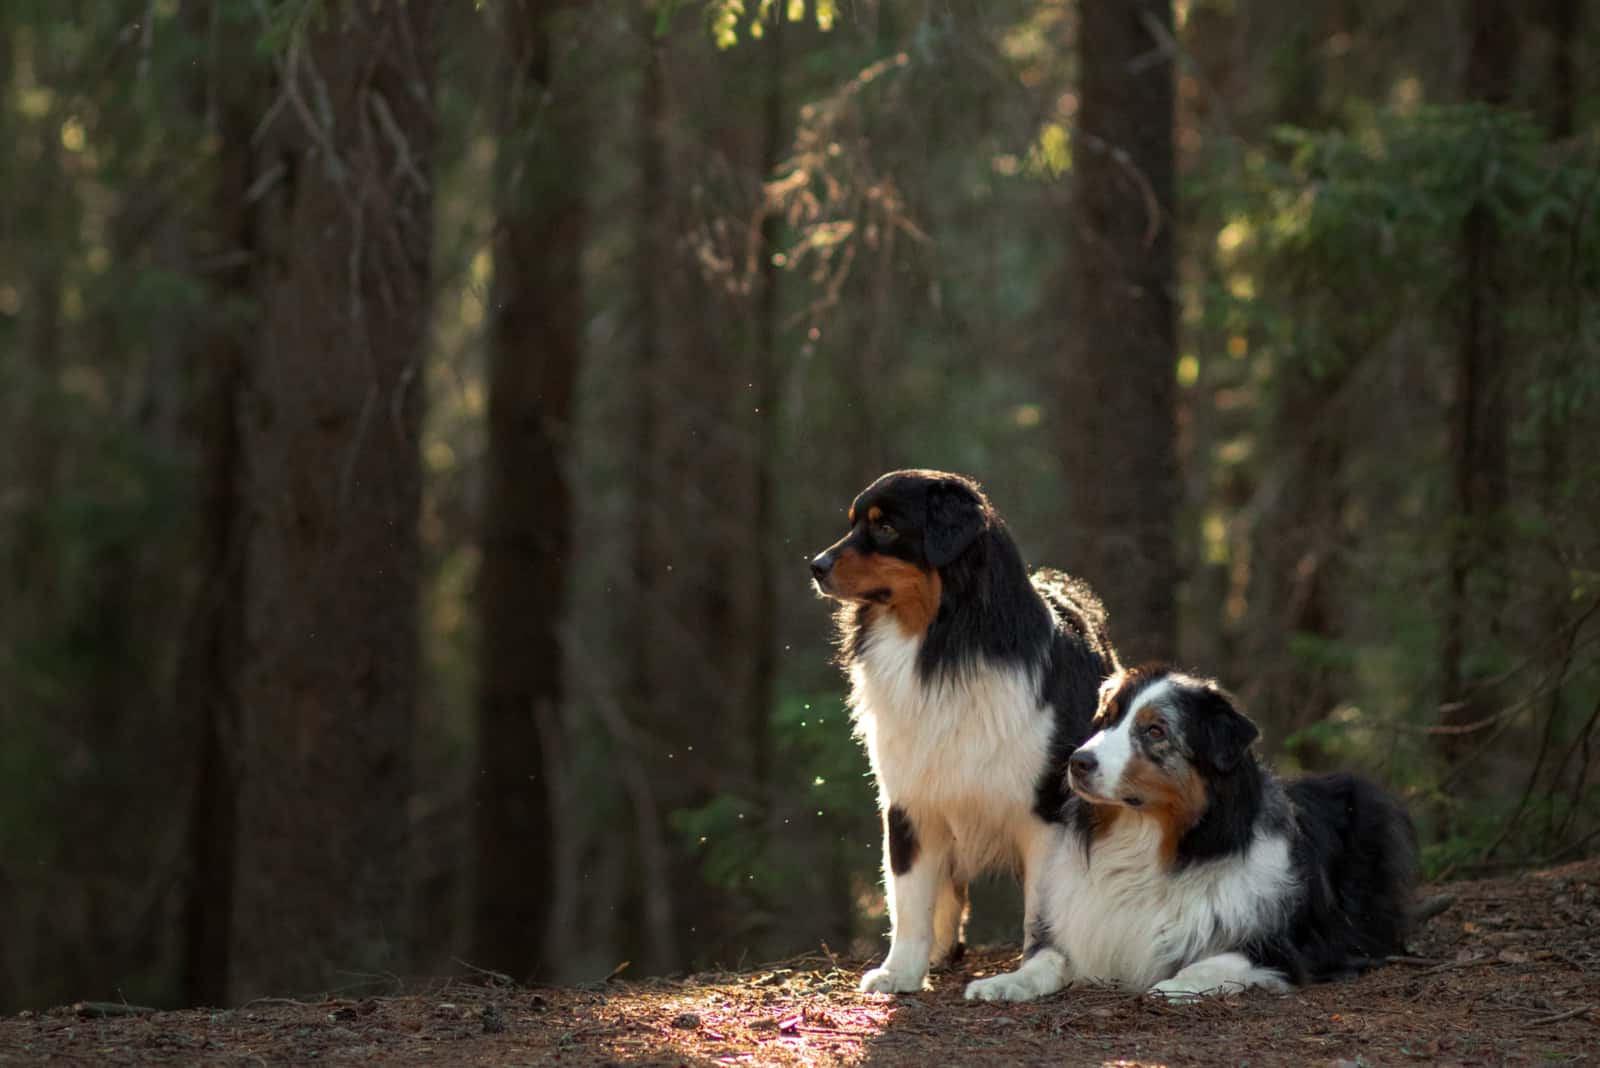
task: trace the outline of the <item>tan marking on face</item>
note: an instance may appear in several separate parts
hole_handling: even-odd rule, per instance
[[[877,523],[882,517],[882,511],[878,506],[873,506],[868,509],[867,518],[869,522]]]
[[[852,505],[847,512],[847,518],[849,525],[854,526],[856,520],[854,507]]]
[[[938,612],[942,593],[942,581],[937,570],[924,571],[911,565],[905,565],[905,570],[897,578],[897,583],[891,587],[892,592],[889,607],[904,633],[912,638],[925,634]]]
[[[1181,837],[1198,822],[1206,809],[1208,797],[1204,781],[1188,762],[1174,752],[1169,765],[1159,765],[1150,760],[1141,748],[1136,750],[1124,770],[1118,788],[1119,795],[1139,797],[1144,803],[1137,811],[1160,823],[1162,830],[1161,853],[1164,863],[1172,863]],[[1151,723],[1162,720],[1157,709],[1146,707],[1137,713],[1133,728],[1136,734]]]
[[[879,554],[865,554],[855,549],[844,549],[838,557],[831,572],[831,593],[842,599],[864,599],[873,594],[887,593],[884,608],[892,614],[907,635],[914,637],[924,634],[938,612],[942,591],[942,582],[936,570],[925,570],[904,560]]]
[[[876,573],[872,563],[857,548],[847,547],[839,551],[830,574],[831,591],[835,596],[845,599],[862,597],[882,584],[874,581]]]

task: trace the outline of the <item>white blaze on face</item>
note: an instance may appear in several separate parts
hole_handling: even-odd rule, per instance
[[[1139,711],[1147,706],[1164,701],[1170,694],[1172,687],[1170,680],[1164,678],[1140,692],[1120,720],[1113,726],[1095,734],[1080,750],[1094,755],[1099,767],[1089,781],[1079,783],[1090,792],[1112,798],[1119,795],[1123,776],[1134,755],[1136,748],[1132,733]]]

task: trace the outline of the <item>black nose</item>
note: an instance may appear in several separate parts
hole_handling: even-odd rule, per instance
[[[1068,762],[1070,770],[1080,776],[1088,775],[1098,769],[1098,759],[1091,753],[1080,749],[1072,754]]]
[[[810,563],[810,569],[814,578],[820,581],[828,575],[833,565],[834,560],[831,554],[825,552],[812,559]]]

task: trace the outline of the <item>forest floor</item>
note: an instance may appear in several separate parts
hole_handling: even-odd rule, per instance
[[[228,1011],[142,1011],[95,1003],[0,1019],[0,1064],[239,1064],[380,1063],[386,1065],[874,1065],[931,1068],[978,1063],[1118,1066],[1236,1065],[1335,1068],[1405,1064],[1557,1064],[1600,1061],[1600,858],[1556,869],[1432,888],[1457,900],[1411,939],[1413,954],[1360,978],[1280,996],[1261,992],[1179,1005],[1102,989],[1070,991],[1026,1006],[965,1003],[961,992],[968,979],[1009,967],[1015,948],[975,952],[921,995],[894,997],[854,992],[862,963],[817,955],[754,971],[562,989],[527,989],[452,981],[424,994],[363,999],[266,1000]]]

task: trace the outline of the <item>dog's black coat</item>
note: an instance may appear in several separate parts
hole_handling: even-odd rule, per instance
[[[1355,975],[1405,950],[1415,866],[1415,844],[1411,825],[1400,806],[1384,791],[1353,775],[1339,773],[1301,778],[1284,786],[1293,820],[1292,864],[1303,881],[1302,894],[1293,913],[1274,935],[1246,946],[1245,951],[1255,963],[1278,969],[1296,983],[1324,981]]]

